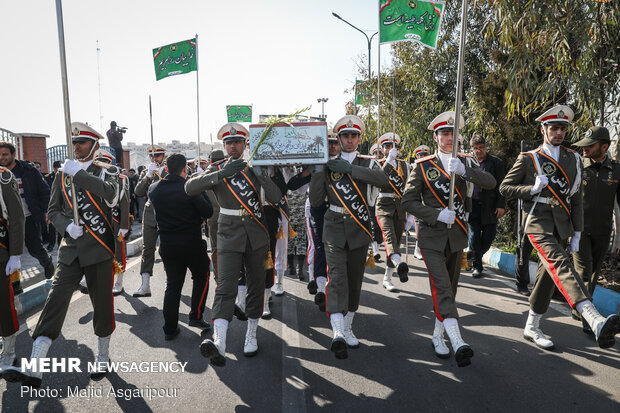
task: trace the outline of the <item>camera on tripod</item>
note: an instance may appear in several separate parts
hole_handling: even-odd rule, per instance
[[[126,132],[128,128],[126,127],[120,127],[119,125],[118,130],[122,133],[126,133]]]

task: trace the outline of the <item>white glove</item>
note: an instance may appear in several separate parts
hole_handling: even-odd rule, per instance
[[[20,269],[21,267],[20,255],[15,255],[17,256],[10,256],[5,269],[6,275],[7,276]]]
[[[457,158],[450,158],[448,165],[447,171],[449,174],[454,173],[457,175],[463,176],[467,173],[466,172],[465,166],[461,160]]]
[[[409,231],[412,227],[414,222],[414,216],[412,215],[407,214],[407,216],[405,226],[405,231]]]
[[[446,207],[440,211],[439,215],[436,220],[447,224],[453,224],[455,220],[455,215],[456,217],[455,211],[451,210],[450,210]]]
[[[77,239],[83,235],[83,227],[76,225],[72,222],[67,226],[66,230],[66,234],[67,232],[71,238],[76,239]]]
[[[157,164],[158,163],[153,162],[149,164],[146,176],[149,178],[151,178],[152,177],[154,172],[159,168]]]
[[[386,161],[395,168],[396,168],[396,163],[395,161],[399,153],[397,148],[392,148],[388,154]]]
[[[204,173],[204,169],[203,169],[199,166],[197,166],[196,171],[199,175],[200,174]]]
[[[63,164],[59,170],[71,176],[75,176],[75,175],[78,171],[82,169],[80,164],[78,161],[67,159]]]
[[[124,238],[127,233],[128,233],[128,229],[124,229],[120,228],[118,232],[118,236],[122,236]]]
[[[580,242],[581,232],[575,232],[568,247],[568,253],[575,253],[579,251]]]
[[[536,178],[535,182],[530,192],[532,194],[530,195],[535,195],[541,192],[548,184],[548,177],[545,175],[537,175]]]

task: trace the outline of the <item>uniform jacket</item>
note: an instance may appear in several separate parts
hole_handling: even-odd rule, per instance
[[[620,206],[620,163],[612,160],[607,156],[602,162],[598,172],[594,162],[589,158],[584,158],[584,169],[582,175],[583,180],[582,185],[584,220],[584,232],[596,236],[610,236],[612,229],[614,201],[615,198]]]
[[[481,165],[481,169],[492,174],[496,181],[495,187],[491,189],[481,189],[480,198],[482,209],[481,213],[482,225],[497,224],[497,218],[494,211],[498,208],[504,209],[506,203],[505,198],[499,193],[499,187],[505,176],[505,168],[502,160],[494,156],[487,154],[483,165]]]
[[[552,234],[557,231],[561,239],[566,239],[571,236],[577,231],[583,231],[584,225],[582,195],[579,189],[569,200],[570,217],[562,207],[547,204],[537,203],[527,228],[523,229],[524,233],[540,234],[541,233]],[[535,199],[539,194],[531,195],[530,191],[534,185],[537,174],[536,168],[529,153],[521,153],[500,186],[500,193],[507,198],[517,198],[523,200],[523,226],[525,222]],[[561,146],[558,163],[567,175],[572,187],[577,175],[577,164],[574,152]],[[540,192],[540,197],[554,197],[547,187]],[[541,145],[536,151],[542,151]]]
[[[397,210],[402,210],[402,203],[400,198],[379,197],[376,202],[375,211],[375,216],[393,216]],[[403,181],[406,183],[410,174],[407,162],[400,160],[396,160],[400,165],[404,175]],[[380,189],[380,193],[395,193],[395,190],[388,184],[387,186]],[[395,168],[386,161],[383,164],[382,168],[386,174],[391,170]]]
[[[15,160],[16,164],[12,170],[14,175],[20,171],[22,172],[22,181],[24,193],[24,198],[33,219],[34,220],[42,220],[50,201],[50,188],[39,171],[33,165],[26,161]]]
[[[63,237],[58,252],[58,261],[69,266],[75,259],[79,257],[80,266],[83,267],[96,264],[114,258],[84,227],[84,234],[76,240],[66,234],[66,228],[73,220],[73,211],[65,198],[62,179],[63,174],[58,172],[53,184],[48,212],[49,218],[56,229]],[[111,209],[104,201],[113,202],[118,190],[118,169],[111,165],[101,179],[101,168],[93,163],[87,169],[78,171],[72,179],[75,185],[89,191],[105,215],[111,223]],[[116,237],[117,233],[112,235]]]
[[[440,158],[436,155],[431,155],[431,157],[423,158],[416,162],[409,180],[402,200],[402,204],[405,210],[416,217],[418,221],[418,242],[420,247],[437,251],[444,251],[449,241],[450,250],[454,252],[464,249],[468,244],[467,233],[455,222],[449,230],[446,223],[437,221],[440,211],[443,207],[428,187],[424,178],[422,168],[419,162],[433,158],[435,162],[447,172],[447,165],[443,165]],[[492,189],[496,184],[495,178],[489,173],[482,170],[474,164],[468,167],[465,156],[459,154],[459,159],[464,163],[466,172],[464,177],[456,175],[455,186],[462,195],[467,193],[467,180],[486,189]]]
[[[145,224],[152,227],[156,227],[156,222],[153,209],[151,204],[148,198],[148,190],[150,185],[156,181],[151,177],[146,176],[149,169],[145,168],[141,175],[135,188],[134,192],[137,197],[142,197],[146,196],[147,198],[144,209],[142,219]],[[167,168],[163,167],[161,174],[161,180],[167,176]]]
[[[353,218],[346,214],[341,214],[328,209],[324,215],[323,242],[327,242],[343,249],[347,244],[350,249],[357,249],[369,244],[372,240]],[[387,185],[388,178],[376,162],[372,162],[373,167],[371,170],[371,159],[357,156],[353,161],[351,177],[362,193],[363,198],[367,198],[368,185],[383,187]],[[309,198],[312,207],[320,207],[324,205],[326,197],[328,203],[339,207],[343,207],[339,200],[328,187],[326,172],[313,172],[310,183]],[[359,185],[361,183],[366,185]]]
[[[21,198],[18,191],[18,185],[13,175],[8,169],[0,167],[1,180],[0,182],[2,201],[6,208],[6,213],[0,209],[3,221],[8,222],[8,250],[4,248],[0,247],[0,259],[1,265],[5,265],[11,255],[22,255],[25,236],[25,218]]]
[[[231,216],[220,213],[218,220],[217,247],[218,251],[244,252],[248,249],[246,244],[249,239],[251,249],[256,250],[268,245],[269,239],[266,231],[256,220],[249,216]],[[239,210],[243,208],[235,196],[228,188],[227,184],[218,177],[218,165],[210,165],[204,173],[192,177],[185,183],[185,190],[189,196],[195,196],[206,190],[212,190],[220,207],[230,209]],[[283,195],[277,185],[267,176],[254,174],[251,168],[246,167],[244,171],[259,192],[262,188],[266,200],[273,203],[279,202]]]

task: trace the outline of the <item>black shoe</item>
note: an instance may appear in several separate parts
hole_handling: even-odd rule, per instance
[[[166,341],[169,341],[175,339],[180,333],[180,329],[178,326],[175,331],[172,333],[166,333],[164,338],[165,338]]]
[[[457,350],[455,354],[455,358],[459,367],[463,367],[467,366],[471,364],[471,358],[473,357],[474,353],[472,349],[467,345],[463,345],[465,346],[462,346]]]
[[[517,292],[522,295],[526,297],[528,297],[532,294],[527,286],[517,285]]]
[[[586,318],[582,318],[582,331],[588,335],[594,335],[594,333],[593,331],[586,320],[584,319]]]
[[[188,325],[194,327],[198,327],[204,330],[207,330],[211,328],[210,324],[202,319],[190,319]]]
[[[303,269],[303,265],[298,265],[296,269],[296,274],[299,280],[302,281],[303,281],[305,276],[304,275]]]
[[[88,295],[88,288],[83,286],[80,283],[78,286],[78,290],[83,294]]]
[[[336,355],[334,356],[338,359],[344,359],[348,358],[347,346],[346,341],[342,338],[336,338],[332,340],[330,350]]]
[[[381,255],[379,254],[375,254],[374,257],[374,259],[376,263],[380,263],[382,262]]]
[[[482,278],[482,270],[478,269],[474,269],[472,273],[472,277],[475,278]]]
[[[50,258],[49,264],[44,268],[44,274],[46,279],[50,279],[54,274],[55,267],[51,257]]]
[[[210,359],[211,364],[218,366],[224,366],[226,363],[226,358],[220,354],[218,349],[216,345],[209,339],[203,341],[200,345],[200,352],[203,357]]]
[[[397,272],[399,276],[401,282],[404,283],[408,281],[408,267],[406,263],[404,262],[400,262],[397,268]]]
[[[316,295],[318,290],[318,287],[316,281],[313,279],[308,283],[307,288],[309,292],[309,294],[314,295]]]
[[[108,373],[108,369],[107,366],[100,370],[98,369],[90,374],[91,379],[96,381],[101,379]],[[112,362],[109,358],[108,363]],[[99,368],[99,364],[97,364],[97,368]]]
[[[235,304],[234,310],[234,314],[237,319],[241,321],[247,321],[248,319],[247,315],[245,313],[241,308],[236,305]]]
[[[614,314],[607,317],[605,323],[602,327],[599,334],[597,341],[600,348],[609,348],[615,345],[615,337],[620,331],[620,316]]]
[[[322,292],[317,292],[317,293],[314,298],[314,301],[317,306],[318,304],[319,309],[322,313],[326,311],[326,298],[324,293]]]
[[[26,386],[34,388],[39,388],[42,380],[40,378],[34,377],[28,375],[23,373],[20,369],[5,369],[2,373],[2,377],[5,381],[10,382],[21,382],[22,386]]]

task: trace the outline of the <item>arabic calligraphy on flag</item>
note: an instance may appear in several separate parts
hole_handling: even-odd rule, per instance
[[[153,49],[153,56],[155,68],[156,80],[160,80],[167,77],[191,72],[197,70],[196,53],[196,43],[195,38],[171,44]]]
[[[388,43],[402,41],[415,41],[423,45],[435,49],[444,7],[444,3],[422,0],[382,0],[380,4],[380,43]]]
[[[252,105],[227,105],[226,108],[228,118],[228,122],[252,122]]]

